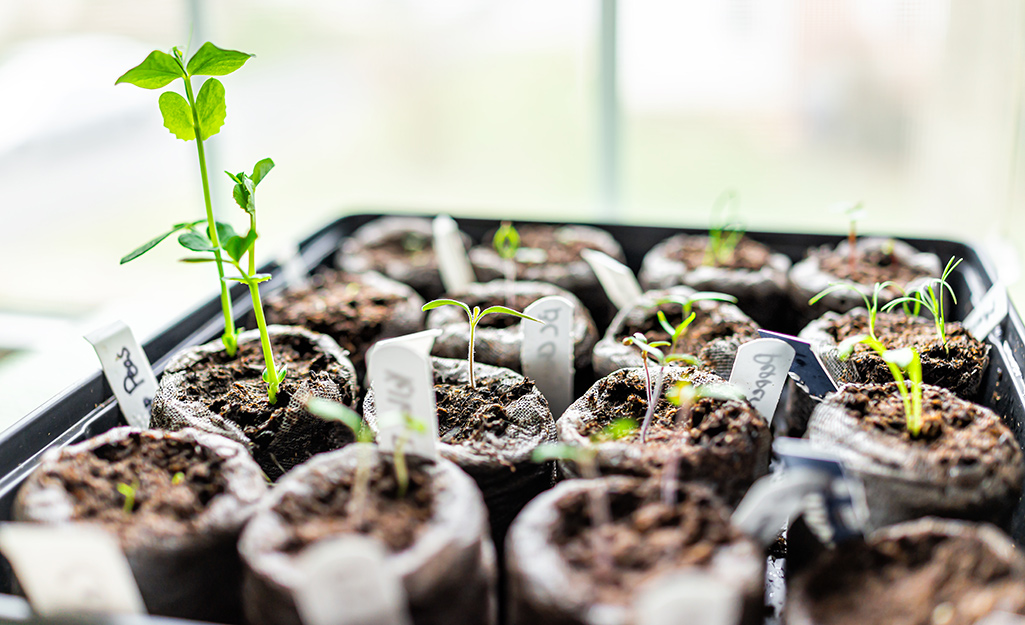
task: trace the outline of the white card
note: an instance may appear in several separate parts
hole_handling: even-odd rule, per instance
[[[641,297],[643,290],[630,268],[600,251],[585,249],[581,253],[582,258],[590,265],[611,302],[619,309],[627,308],[632,305]]]
[[[76,614],[146,614],[145,607],[129,565],[115,538],[102,529],[82,524],[70,524],[57,526],[25,523],[6,523],[0,526],[0,548],[9,561],[35,612],[43,617]]]
[[[574,363],[574,346],[572,334],[574,308],[569,300],[560,296],[548,296],[535,301],[524,310],[525,314],[541,320],[544,324],[522,319],[523,341],[521,347],[521,360],[524,376],[533,380],[546,399],[553,415],[557,419],[573,401]]]
[[[992,286],[964,320],[963,325],[973,337],[980,341],[985,341],[989,335],[1006,317],[1008,313],[1008,298],[1006,288],[1002,283],[998,282]]]
[[[302,621],[305,625],[407,625],[411,623],[404,589],[400,579],[387,567],[385,550],[377,540],[357,535],[348,535],[316,542],[300,554],[297,564],[304,580],[295,587],[296,604]]]
[[[433,244],[443,285],[447,293],[452,293],[462,291],[470,284],[476,281],[475,276],[456,223],[449,215],[439,215],[434,220],[432,225],[433,233]]]
[[[729,381],[744,392],[748,400],[765,420],[771,423],[784,384],[788,378],[788,373],[796,353],[794,348],[782,340],[771,338],[761,338],[741,345],[738,350]]]
[[[694,571],[667,574],[641,587],[634,604],[635,622],[639,625],[677,625],[681,623],[692,623],[704,625],[739,625],[743,606],[742,597],[737,588],[706,573]]]
[[[151,366],[145,353],[127,325],[122,320],[86,335],[85,339],[92,344],[98,356],[106,378],[113,391],[122,412],[130,426],[141,428],[148,428],[150,423],[150,410],[157,388],[157,382]]]
[[[435,329],[378,342],[368,353],[368,375],[373,391],[378,424],[378,445],[382,450],[392,451],[400,438],[405,438],[404,451],[436,460],[436,443],[438,436],[438,427],[434,391],[433,370],[430,354],[434,341],[442,331]],[[407,417],[422,425],[418,429],[409,427]]]

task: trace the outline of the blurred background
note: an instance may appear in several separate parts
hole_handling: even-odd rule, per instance
[[[842,232],[848,225],[828,207],[845,200],[863,200],[868,210],[861,231],[959,239],[978,246],[995,261],[1016,302],[1025,302],[1016,256],[1025,245],[1025,165],[1021,156],[1025,46],[1025,3],[1009,0],[629,0],[162,0],[6,0],[0,3],[0,392],[0,428],[8,426],[56,393],[99,368],[84,334],[119,318],[129,323],[142,343],[216,291],[208,269],[176,263],[183,250],[171,243],[124,267],[118,258],[176,222],[202,217],[202,198],[194,144],[176,140],[161,126],[157,93],[113,82],[154,49],[197,48],[204,40],[257,55],[239,71],[224,78],[229,113],[223,131],[207,142],[215,203],[222,214],[241,223],[223,170],[239,171],[270,155],[278,167],[260,188],[261,252],[269,261],[339,215],[364,210],[448,211],[460,215],[707,226],[712,202],[727,187],[739,192],[740,212],[749,229]]]

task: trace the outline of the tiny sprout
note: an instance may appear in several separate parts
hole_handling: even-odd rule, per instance
[[[496,232],[493,238],[493,247],[502,260],[507,292],[507,302],[511,305],[513,296],[512,287],[516,277],[516,263],[515,259],[520,245],[520,235],[510,222],[503,222],[501,226]]]
[[[848,283],[835,283],[830,285],[825,289],[821,291],[809,300],[808,304],[813,305],[829,294],[833,292],[845,290],[854,292],[862,298],[868,313],[868,325],[869,335],[873,338],[877,338],[875,334],[875,328],[876,320],[879,309],[879,295],[887,288],[895,284],[890,281],[880,283],[875,283],[871,299],[855,285]]]
[[[185,480],[185,473],[180,471],[173,475],[171,480],[171,484],[175,486],[182,484]]]
[[[638,429],[638,424],[636,420],[628,417],[621,417],[615,419],[602,430],[598,437],[605,440],[619,440],[627,438],[635,434]]]
[[[732,261],[735,249],[745,234],[745,229],[735,214],[738,198],[736,191],[732,189],[727,189],[718,197],[713,205],[708,245],[703,264],[716,266],[727,265]]]
[[[906,314],[917,314],[923,306],[932,314],[937,336],[942,345],[946,346],[946,327],[944,306],[945,290],[949,293],[955,305],[957,302],[955,292],[947,280],[953,271],[963,260],[951,257],[948,262],[940,278],[931,278],[916,290],[892,301],[885,305],[883,310],[887,311],[901,304]]]
[[[848,238],[848,264],[849,270],[852,274],[855,268],[857,253],[856,247],[857,237],[857,233],[856,226],[858,221],[866,216],[867,212],[862,201],[856,202],[846,202],[838,204],[833,207],[832,211],[836,213],[841,213],[846,216],[849,221]]]
[[[687,356],[671,354],[667,356],[659,348],[671,345],[666,341],[649,342],[641,333],[636,333],[631,337],[623,338],[623,344],[637,347],[642,353],[642,358],[645,375],[645,386],[647,401],[647,410],[641,425],[641,442],[645,444],[647,432],[654,414],[657,403],[661,396],[664,377],[664,369],[667,363],[674,361],[691,360]],[[648,363],[649,358],[655,361],[659,366],[655,374],[654,385]]]
[[[120,483],[116,485],[116,490],[124,497],[123,512],[126,514],[130,514],[134,511],[136,500],[136,494],[139,487],[139,483],[137,480],[133,480],[132,484]]]
[[[347,426],[354,434],[358,442],[363,443],[372,442],[374,438],[373,433],[363,422],[361,417],[350,408],[337,402],[321,398],[312,397],[305,403],[305,409],[312,414],[328,421],[338,421]],[[358,525],[362,524],[369,486],[371,457],[372,450],[365,447],[360,449],[357,460],[356,474],[353,482],[352,495],[347,505],[347,511],[356,521]]]
[[[922,371],[920,357],[917,351],[912,348],[905,348],[894,350],[887,350],[883,344],[874,338],[866,335],[858,335],[847,339],[838,346],[838,355],[843,361],[849,357],[858,343],[864,343],[870,346],[882,359],[887,365],[894,379],[904,407],[907,431],[913,436],[918,436],[923,422],[922,411]],[[903,372],[907,372],[911,385],[911,392],[908,391]]]
[[[420,420],[416,419],[407,413],[403,413],[403,418],[404,432],[396,439],[393,454],[396,478],[398,486],[398,498],[404,498],[408,489],[409,479],[408,469],[404,449],[412,433],[422,433],[427,431],[427,424]]]
[[[669,322],[663,311],[657,311],[657,319],[662,328],[670,337],[671,342],[669,352],[674,353],[681,338],[685,336],[689,326],[696,318],[696,313],[692,310],[694,302],[703,301],[718,301],[736,304],[737,298],[731,295],[717,292],[696,292],[687,297],[671,296],[659,299],[655,302],[655,306],[672,303],[681,305],[683,309],[682,313],[683,319],[682,323],[674,327]]]
[[[474,361],[475,334],[477,326],[483,317],[491,313],[508,314],[539,323],[545,323],[540,320],[504,306],[492,306],[481,311],[479,307],[475,306],[472,311],[467,304],[451,299],[437,299],[427,303],[421,308],[424,312],[441,306],[450,305],[462,308],[467,315],[470,325],[468,355],[469,383],[471,388],[475,388]]]

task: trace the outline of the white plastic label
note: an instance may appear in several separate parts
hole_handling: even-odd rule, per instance
[[[676,625],[683,622],[705,625],[738,625],[741,619],[743,604],[738,589],[722,580],[702,572],[681,572],[656,578],[641,588],[634,605],[635,621],[639,625]]]
[[[524,310],[525,314],[541,320],[543,325],[526,319],[521,321],[523,340],[521,347],[521,361],[524,375],[535,383],[546,399],[553,415],[557,419],[573,401],[574,362],[574,347],[572,333],[574,305],[567,299],[560,296],[551,296],[538,299]]]
[[[304,550],[299,557],[297,564],[304,580],[295,587],[295,599],[302,622],[306,625],[407,625],[411,623],[404,589],[400,579],[387,567],[385,551],[378,541],[361,536],[350,535],[318,542]]]
[[[771,424],[782,389],[795,356],[795,349],[782,340],[770,338],[761,338],[741,345],[737,351],[729,382],[741,389],[758,412]]]
[[[85,525],[50,526],[35,524],[9,523],[0,526],[0,548],[9,561],[35,612],[43,617],[76,614],[145,614],[145,607],[129,565],[115,538],[99,528]]]
[[[1006,288],[1002,283],[998,282],[991,287],[980,301],[966,317],[963,324],[970,334],[980,341],[984,341],[989,335],[1006,317],[1008,313],[1008,300]]]
[[[763,545],[767,547],[774,542],[779,532],[792,519],[804,510],[807,496],[827,490],[831,481],[830,477],[822,473],[806,469],[798,469],[764,477],[756,481],[747,492],[731,517],[731,523]]]
[[[433,233],[433,244],[443,285],[446,291],[450,293],[462,291],[471,283],[475,282],[475,276],[456,223],[449,215],[439,215],[434,220],[432,225]]]
[[[151,366],[145,353],[127,325],[120,320],[108,326],[95,331],[85,336],[86,340],[92,344],[98,356],[106,378],[113,391],[122,412],[130,426],[141,428],[148,428],[150,423],[150,410],[157,388],[157,382]]]
[[[438,430],[432,366],[430,354],[434,341],[442,331],[437,329],[424,331],[402,337],[380,341],[368,353],[368,376],[373,389],[379,429],[377,443],[382,450],[393,451],[399,439],[405,439],[404,451],[435,460]]]
[[[581,252],[582,258],[590,265],[610,301],[619,309],[627,308],[632,305],[641,297],[643,290],[630,268],[607,255],[595,250],[586,249]]]

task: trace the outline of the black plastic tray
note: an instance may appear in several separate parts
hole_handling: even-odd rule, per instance
[[[0,434],[0,520],[10,520],[14,497],[23,479],[37,466],[41,454],[49,448],[78,442],[125,423],[103,374],[99,372],[72,386]],[[1021,374],[1025,366],[1025,326],[1012,304],[1007,317],[988,339],[992,343],[991,360],[984,382],[981,402],[996,411],[1012,429],[1019,444],[1025,450],[1025,383]],[[952,256],[964,258],[952,282],[958,298],[952,318],[962,319],[994,283],[995,271],[988,259],[968,245],[956,241],[900,237],[918,249],[938,254],[944,260]],[[184,347],[212,340],[221,334],[220,299],[213,298],[142,346],[159,376],[172,354]],[[309,269],[331,264],[339,242],[358,227],[385,214],[376,212],[344,216],[303,241],[299,247],[302,259]],[[638,271],[645,253],[662,240],[680,232],[700,234],[704,229],[602,224],[589,224],[609,231],[623,247],[630,267]],[[804,233],[748,232],[748,236],[796,260],[801,259],[808,248],[825,244],[836,245],[842,236]],[[0,622],[24,622],[31,617],[23,600],[11,595],[14,578],[6,561],[0,562],[0,594],[0,615]],[[499,220],[455,217],[461,229],[478,242],[499,224]],[[1021,544],[1025,544],[1025,498],[1019,502],[1012,521],[1011,534]],[[252,310],[242,285],[232,289],[237,315],[242,319]],[[273,263],[260,271],[275,272],[278,268]]]

